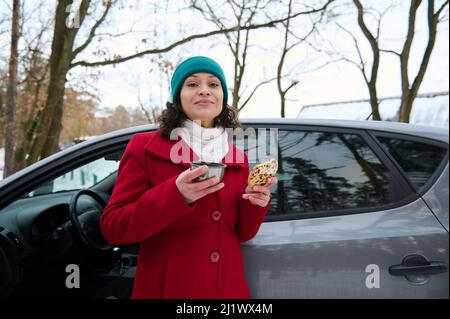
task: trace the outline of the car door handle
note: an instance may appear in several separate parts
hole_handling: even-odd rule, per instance
[[[389,266],[389,273],[394,276],[419,275],[429,275],[442,273],[448,271],[448,263],[440,261],[429,261],[424,257],[420,255],[410,255],[405,257],[401,264]]]

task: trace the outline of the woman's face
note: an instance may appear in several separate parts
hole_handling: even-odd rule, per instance
[[[214,119],[216,117],[221,113],[223,105],[223,92],[220,80],[214,75],[207,73],[196,73],[186,78],[181,88],[180,95],[181,105],[184,112],[189,119],[193,120],[200,120],[203,127],[213,127]]]

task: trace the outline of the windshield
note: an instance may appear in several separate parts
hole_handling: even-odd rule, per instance
[[[110,175],[117,171],[119,164],[119,160],[116,158],[101,157],[101,158],[69,171],[60,176],[41,185],[23,197],[30,197],[47,194],[82,189],[91,187]]]

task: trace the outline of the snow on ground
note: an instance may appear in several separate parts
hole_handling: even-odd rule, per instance
[[[371,113],[370,104],[366,101],[349,101],[343,102],[304,106],[297,116],[299,118],[345,119],[354,120],[365,120]],[[410,119],[411,124],[423,125],[439,127],[449,127],[449,95],[447,94],[431,97],[419,97],[415,100]],[[382,120],[393,120],[396,116],[400,103],[399,99],[386,99],[381,101],[379,107]]]

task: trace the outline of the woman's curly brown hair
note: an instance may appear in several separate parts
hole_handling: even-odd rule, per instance
[[[174,103],[167,102],[166,107],[161,113],[157,120],[160,126],[159,130],[162,135],[169,138],[172,130],[178,127],[182,127],[184,121],[187,117],[182,109],[180,100],[179,96],[175,98]],[[214,120],[214,127],[233,128],[243,128],[238,119],[238,114],[236,110],[229,106],[224,104],[221,112]]]

